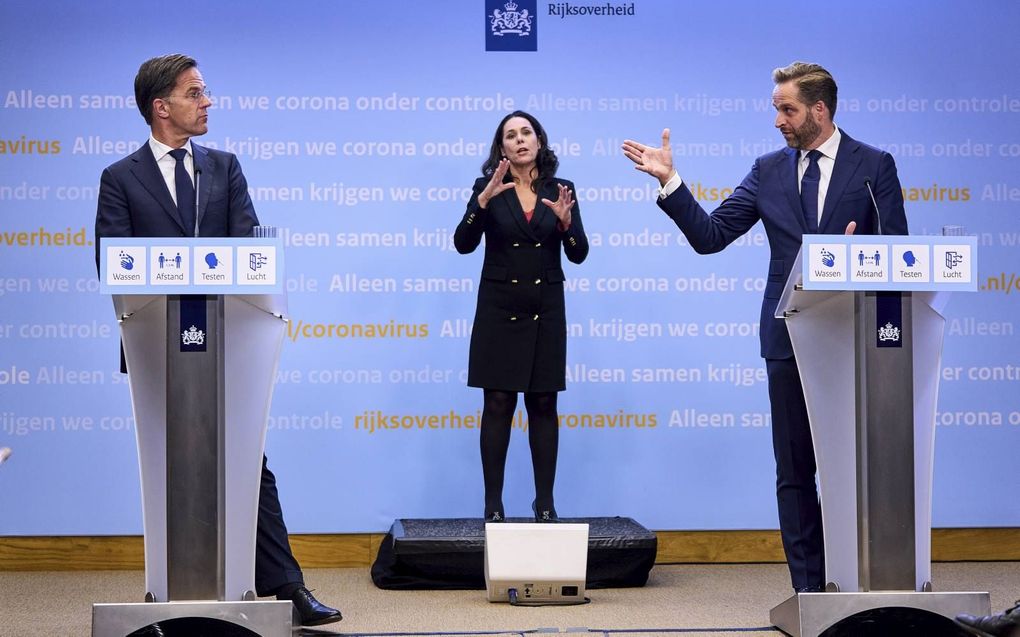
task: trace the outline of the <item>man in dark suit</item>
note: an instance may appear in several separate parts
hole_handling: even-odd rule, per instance
[[[907,234],[901,187],[892,155],[854,140],[832,123],[837,103],[837,86],[830,73],[819,65],[797,62],[773,72],[775,123],[789,147],[759,157],[744,180],[716,210],[707,215],[673,168],[668,129],[664,130],[660,149],[627,140],[623,146],[624,154],[636,164],[637,169],[660,179],[659,206],[670,216],[699,254],[719,252],[761,220],[769,241],[771,254],[760,320],[761,354],[766,361],[772,417],[773,446],[777,465],[777,494],[781,534],[794,589],[798,592],[822,591],[825,581],[821,515],[815,481],[816,466],[804,396],[786,325],[774,313],[805,233],[877,233],[876,220],[880,212],[883,234]],[[867,184],[873,187],[878,211],[872,203]]]
[[[134,81],[137,106],[151,130],[150,138],[139,150],[105,169],[101,178],[96,224],[97,256],[100,237],[248,237],[258,222],[238,160],[233,154],[193,145],[191,137],[206,134],[210,97],[195,59],[175,53],[143,62]],[[304,625],[317,625],[341,620],[341,612],[318,602],[304,585],[302,572],[291,551],[273,474],[263,458],[256,542],[255,581],[257,594],[292,601]]]

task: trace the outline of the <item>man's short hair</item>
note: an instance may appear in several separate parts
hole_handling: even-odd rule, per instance
[[[831,118],[835,115],[837,105],[837,86],[833,76],[824,68],[817,64],[796,61],[785,67],[774,69],[772,75],[773,80],[776,85],[790,81],[794,81],[799,90],[801,102],[810,106],[821,100],[827,107]]]
[[[170,54],[149,59],[141,65],[135,78],[134,87],[136,104],[147,124],[152,125],[152,102],[156,99],[164,99],[169,96],[176,85],[177,77],[183,72],[198,65],[197,60],[182,54]]]

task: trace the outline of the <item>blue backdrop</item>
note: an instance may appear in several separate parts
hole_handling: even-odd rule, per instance
[[[744,529],[777,527],[767,395],[756,330],[768,252],[760,226],[718,256],[697,256],[654,203],[656,185],[618,152],[625,137],[657,144],[663,127],[672,128],[677,168],[709,209],[746,175],[755,157],[783,144],[773,124],[771,70],[797,59],[821,62],[841,86],[836,122],[854,137],[889,150],[897,159],[912,233],[937,235],[944,224],[962,224],[980,243],[980,292],[958,295],[950,304],[936,443],[935,526],[1019,526],[1017,450],[1020,445],[1020,345],[1015,333],[1020,289],[1017,212],[1020,205],[1020,96],[1016,81],[1020,4],[1008,2],[812,3],[609,2],[614,15],[571,14],[564,3],[532,2],[533,33],[489,38],[533,38],[534,52],[485,51],[493,8],[480,0],[252,3],[7,2],[0,7],[0,444],[15,452],[0,470],[0,535],[128,534],[141,532],[137,461],[128,387],[117,369],[118,336],[110,299],[98,294],[91,245],[99,172],[146,140],[148,130],[133,103],[132,80],[142,60],[176,50],[195,56],[216,99],[202,144],[234,151],[244,167],[261,221],[285,229],[292,326],[281,360],[266,448],[292,532],[381,532],[396,517],[478,516],[483,512],[476,423],[482,395],[464,384],[481,253],[457,255],[450,240],[499,119],[515,107],[530,111],[546,126],[561,160],[560,175],[573,180],[592,247],[587,263],[567,266],[568,389],[560,398],[562,437],[556,496],[561,515],[630,515],[654,529]],[[505,499],[509,515],[527,515],[533,488],[525,434],[514,432]],[[432,415],[443,427],[421,426]]]

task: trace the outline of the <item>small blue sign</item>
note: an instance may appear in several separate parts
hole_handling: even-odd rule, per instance
[[[207,352],[208,331],[207,310],[207,297],[202,295],[181,295],[179,304],[180,334],[181,334],[180,347],[180,352]]]
[[[898,292],[876,292],[876,346],[881,349],[890,347],[901,348],[904,336],[904,329],[902,313],[902,294]]]
[[[486,51],[537,51],[538,25],[537,0],[485,0],[485,33]]]

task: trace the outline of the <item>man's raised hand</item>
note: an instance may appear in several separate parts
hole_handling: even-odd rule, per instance
[[[623,154],[635,163],[635,169],[647,173],[658,179],[661,185],[665,185],[674,173],[670,143],[670,129],[666,128],[662,134],[662,146],[658,148],[651,147],[632,140],[625,140],[622,146]]]

